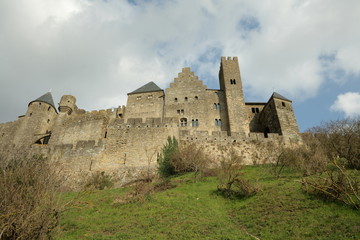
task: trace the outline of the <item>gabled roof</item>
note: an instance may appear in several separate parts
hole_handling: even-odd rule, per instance
[[[272,98],[276,98],[291,102],[292,102],[292,101],[286,98],[278,93],[274,92],[271,97]]]
[[[132,92],[128,93],[129,94],[141,93],[150,92],[163,91],[162,89],[158,87],[155,83],[151,81],[151,82],[148,83],[139,88]]]
[[[52,106],[55,110],[57,113],[54,103],[53,98],[51,92],[48,92],[46,93],[35,100],[31,101],[29,104],[29,105],[34,102],[43,102],[48,104]]]

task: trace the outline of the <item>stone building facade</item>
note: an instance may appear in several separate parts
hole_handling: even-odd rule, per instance
[[[166,90],[160,89],[155,83],[151,82],[129,93],[126,106],[120,106],[116,109],[111,109],[89,112],[79,109],[76,105],[76,97],[69,95],[63,95],[57,109],[50,92],[29,103],[27,112],[16,121],[0,124],[0,158],[4,160],[37,154],[43,154],[60,166],[63,172],[70,176],[67,180],[74,182],[79,181],[79,176],[90,174],[95,171],[104,171],[112,174],[124,183],[149,166],[154,167],[156,163],[156,158],[168,136],[174,136],[182,143],[194,142],[214,158],[221,159],[230,147],[236,149],[249,164],[267,158],[268,154],[264,149],[267,145],[298,144],[301,140],[291,101],[277,93],[273,93],[267,102],[245,102],[239,66],[237,57],[222,57],[219,72],[220,89],[208,89],[189,68],[184,68]]]

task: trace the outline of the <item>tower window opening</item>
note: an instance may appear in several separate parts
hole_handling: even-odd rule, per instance
[[[184,114],[184,109],[179,110],[181,111],[181,114]]]
[[[174,98],[174,101],[177,102],[179,100],[176,98]]]
[[[282,102],[282,106],[285,107],[286,106],[285,102]]]
[[[195,121],[195,126],[198,127],[199,126],[199,122],[197,118]]]
[[[51,108],[51,107],[49,105],[48,110],[49,112]]]
[[[258,112],[259,114],[259,108],[255,108],[257,114]]]
[[[180,110],[177,110],[177,114],[180,114]]]
[[[214,103],[213,108],[214,109],[216,110],[217,109],[217,105],[218,104]]]
[[[29,115],[31,118],[32,114],[32,113],[30,113]]]
[[[252,108],[252,113],[255,113],[255,108]]]
[[[105,131],[104,138],[107,138],[107,131]]]
[[[195,96],[195,100],[198,100],[198,96]]]
[[[137,100],[141,100],[141,96],[139,96],[135,99]]]
[[[146,98],[151,99],[153,98],[153,95],[147,95],[149,96]]]
[[[196,120],[192,119],[192,127],[195,127],[195,121]]]
[[[220,103],[217,103],[217,110],[220,110]]]
[[[188,97],[185,97],[185,101],[188,101]]]
[[[48,124],[50,121],[50,119],[48,119],[47,122]]]
[[[183,126],[187,126],[187,119],[185,118],[181,118],[180,121],[180,126],[185,127]]]

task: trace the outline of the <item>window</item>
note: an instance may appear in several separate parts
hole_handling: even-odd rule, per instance
[[[48,110],[49,112],[51,108],[51,107],[49,105]]]
[[[255,113],[255,108],[252,108],[252,113]]]
[[[181,114],[184,114],[184,109],[181,109]]]
[[[282,106],[285,107],[286,106],[285,102],[282,102]]]
[[[259,113],[259,108],[252,108],[252,113]]]
[[[231,85],[235,85],[236,83],[235,79],[230,79],[230,83]]]
[[[256,113],[259,113],[259,108],[254,109],[256,110]]]
[[[50,119],[48,119],[47,122],[48,124],[50,121]]]
[[[179,100],[176,98],[173,100],[176,102]]]
[[[217,109],[220,110],[220,103],[217,104]]]
[[[140,100],[141,100],[141,96],[139,96],[135,99]]]
[[[180,114],[180,110],[177,110],[177,114]]]
[[[104,138],[107,138],[107,131],[105,131]]]
[[[183,126],[187,126],[187,119],[185,118],[181,118],[180,121],[180,126],[185,127]]]
[[[198,100],[198,96],[195,96],[195,100]]]
[[[188,101],[188,97],[185,97],[185,101]]]
[[[192,119],[192,127],[198,127],[199,125],[198,119]]]
[[[215,126],[221,126],[221,119],[215,119]]]
[[[153,98],[153,95],[147,95],[149,96],[146,98],[151,99]]]
[[[32,114],[32,113],[30,113],[29,115],[31,118]]]
[[[217,105],[218,104],[214,103],[213,108],[214,109],[216,110],[217,109]]]

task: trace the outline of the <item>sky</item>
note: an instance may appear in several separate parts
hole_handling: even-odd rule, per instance
[[[327,121],[360,116],[360,4],[358,0],[225,0],[127,0],[0,0],[0,122],[13,121],[26,112],[28,103],[51,90],[56,105],[62,96],[68,94],[76,96],[78,107],[88,111],[113,108],[126,104],[127,94],[152,80],[160,87],[166,89],[183,67],[188,67],[211,89],[219,89],[218,74],[221,56],[238,56],[246,102],[266,102],[274,91],[293,101],[293,107],[301,132]]]

